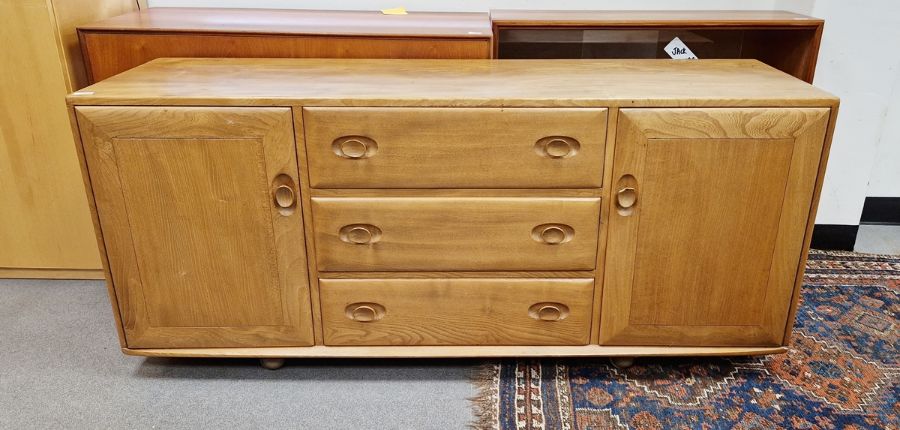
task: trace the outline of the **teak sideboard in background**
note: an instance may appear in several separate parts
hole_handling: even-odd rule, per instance
[[[601,11],[493,10],[488,13],[443,13],[411,12],[407,15],[386,15],[373,11],[342,11],[188,8],[153,8],[79,26],[81,43],[93,83],[156,58],[167,57],[249,57],[437,58],[598,59],[668,58],[663,49],[672,38],[679,37],[702,59],[756,59],[811,83],[814,72],[824,23],[820,19],[783,11]]]
[[[159,59],[72,94],[68,100],[123,351],[137,356],[261,356],[273,368],[286,356],[416,357],[421,356],[734,355],[784,352],[788,344],[838,102],[833,96],[754,60],[703,60],[687,62],[652,60],[437,60]]]
[[[475,59],[491,58],[491,29],[488,13],[412,12],[405,15],[386,15],[376,11],[279,10],[265,9],[180,8],[151,8],[80,26],[78,30],[91,82],[96,82],[156,58],[168,57],[321,58],[373,58]]]

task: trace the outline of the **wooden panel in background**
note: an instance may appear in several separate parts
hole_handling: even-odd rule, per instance
[[[138,0],[52,0],[47,2],[52,5],[57,27],[59,46],[66,69],[67,79],[69,83],[69,92],[82,88],[90,83],[88,79],[87,73],[76,27],[91,22],[131,12],[136,12],[138,8]]]
[[[67,93],[84,85],[83,70],[74,37],[74,25],[134,9],[136,5],[133,0],[78,1],[74,0],[10,0],[0,2],[0,16],[4,17],[0,31],[0,110],[0,228],[0,277],[102,278],[100,262],[82,182],[64,98]]]
[[[387,279],[321,279],[320,283],[325,345],[573,345],[586,344],[589,338],[593,289],[593,279]],[[357,306],[368,306],[375,311],[369,315],[360,312],[361,320],[353,320]]]

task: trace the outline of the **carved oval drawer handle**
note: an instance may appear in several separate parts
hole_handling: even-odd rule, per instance
[[[337,155],[343,158],[354,159],[359,159],[368,158],[372,156],[377,152],[378,146],[375,140],[364,136],[345,136],[337,138],[333,141],[332,146],[333,152]]]
[[[341,228],[339,232],[339,237],[343,242],[360,245],[376,243],[380,240],[382,233],[381,229],[373,225],[367,224],[350,224]]]
[[[542,156],[555,159],[573,157],[580,149],[580,143],[576,139],[565,136],[549,136],[540,139],[536,142],[534,148],[537,153]]]
[[[530,317],[537,320],[544,321],[558,321],[563,320],[569,316],[569,307],[563,304],[554,302],[540,302],[542,303],[537,303],[531,306],[528,311]]]
[[[386,312],[385,307],[376,303],[364,302],[366,303],[355,303],[348,305],[345,309],[345,313],[346,317],[354,321],[363,322],[371,322],[379,320],[383,318]]]
[[[559,245],[571,241],[574,237],[575,232],[573,228],[565,224],[542,224],[533,228],[532,233],[532,237],[535,241],[551,245]]]

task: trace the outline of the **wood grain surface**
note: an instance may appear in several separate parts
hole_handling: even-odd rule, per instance
[[[702,10],[535,10],[509,9],[491,9],[490,14],[493,26],[506,27],[569,26],[578,27],[613,26],[636,26],[645,27],[678,25],[694,27],[721,26],[771,26],[775,27],[792,26],[815,26],[822,23],[822,19],[785,11],[746,10],[742,11]]]
[[[289,109],[189,108],[166,109],[128,107],[114,108],[77,108],[77,115],[113,283],[129,347],[312,345],[312,329],[302,222],[300,210],[287,211],[272,204],[271,190],[283,177],[294,188],[298,174]]]
[[[539,271],[546,270],[591,270],[595,267],[599,219],[600,198],[535,198],[427,197],[401,198],[312,198],[312,207],[318,271],[416,271],[517,270]],[[563,224],[574,230],[571,240],[561,244],[548,244],[533,237],[533,229],[543,224]],[[371,243],[350,243],[342,239],[340,231],[347,225],[375,225],[380,231],[380,239]]]
[[[454,358],[477,357],[596,357],[601,356],[618,357],[711,356],[746,356],[787,353],[788,348],[784,347],[660,347],[583,345],[575,346],[556,345],[552,346],[529,345],[525,346],[330,346],[318,345],[310,347],[213,348],[134,349],[122,348],[124,354],[136,356],[166,357],[221,358],[229,357],[238,358],[259,358],[263,357],[284,358],[343,358]]]
[[[677,345],[681,346],[780,345],[794,284],[820,155],[829,113],[826,109],[629,109],[620,112],[610,219],[600,340],[603,345]],[[630,186],[636,187],[637,201],[630,210],[622,210],[615,191]]]
[[[130,32],[242,33],[261,34],[380,36],[448,37],[471,39],[485,39],[490,37],[491,28],[487,13],[475,12],[409,12],[405,15],[386,15],[378,11],[278,9],[229,8],[176,8],[155,7],[79,25],[79,30]]]
[[[95,278],[101,266],[82,183],[64,99],[65,95],[85,85],[83,69],[74,34],[75,24],[135,8],[132,0],[99,0],[88,2],[69,0],[17,0],[0,2],[0,16],[3,22],[0,37],[0,172],[0,245],[0,277],[54,278],[59,277]]]
[[[406,15],[386,15],[376,11],[343,11],[207,8],[151,8],[79,26],[79,35],[91,82],[97,82],[156,58],[169,57],[321,58],[490,58],[492,33],[487,13],[447,13],[411,12]]]
[[[428,109],[404,108],[309,108],[303,110],[311,187],[327,188],[561,188],[600,187],[605,145],[606,109],[482,109],[450,108]],[[372,142],[371,154],[343,154],[336,141],[345,137],[362,137]]]
[[[570,345],[587,344],[590,334],[592,279],[394,279],[389,280],[369,279],[320,279],[325,345]],[[345,309],[355,303],[376,303],[384,308],[383,318],[365,323],[347,318]],[[529,316],[529,307],[539,303],[555,303],[568,307],[567,317],[554,321],[543,321]]]
[[[737,61],[659,62],[627,61],[422,62],[361,60],[158,60],[69,97],[76,111],[114,289],[127,353],[166,356],[404,356],[735,355],[782,353],[818,191],[837,99],[758,63]],[[527,160],[570,161],[591,151],[591,162],[548,173]],[[277,95],[271,79],[285,87]]]
[[[224,59],[159,59],[106,80],[69,97],[71,104],[199,105],[408,106],[579,107],[641,106],[676,107],[711,106],[832,106],[838,101],[834,96],[754,60],[659,61],[655,60],[436,60],[256,59],[228,58]]]
[[[80,32],[82,46],[89,69],[89,79],[91,83],[103,80],[157,58],[171,57],[246,58],[401,58],[424,59],[442,58],[451,59],[481,59],[490,58],[490,39],[425,38],[421,37],[393,38],[382,37],[297,35],[293,36],[240,34],[137,33],[102,32]]]

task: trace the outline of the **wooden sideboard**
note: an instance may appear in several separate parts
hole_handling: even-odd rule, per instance
[[[413,12],[404,15],[385,15],[378,11],[343,11],[210,8],[151,8],[79,26],[78,31],[91,82],[96,82],[156,58],[165,57],[354,58],[446,58],[450,59],[491,58],[491,28],[487,13]]]
[[[704,60],[688,62],[649,60],[504,61],[490,60],[158,59],[70,95],[68,101],[123,352],[136,356],[260,357],[276,368],[284,357],[339,356],[379,357],[744,355],[786,352],[838,104],[835,97],[754,60]]]
[[[0,249],[0,277],[95,278],[102,276],[84,199],[77,186],[78,171],[65,123],[62,95],[158,57],[351,57],[432,58],[489,58],[492,50],[492,20],[497,37],[493,38],[499,56],[546,56],[548,45],[556,55],[571,55],[571,48],[594,56],[591,37],[581,37],[573,44],[557,40],[508,38],[512,33],[547,34],[558,32],[582,32],[646,30],[658,32],[651,55],[658,55],[657,42],[672,34],[702,38],[697,52],[707,54],[702,46],[725,46],[729,49],[713,49],[714,55],[753,57],[811,82],[822,26],[821,20],[778,12],[729,11],[653,12],[619,12],[493,11],[491,16],[485,13],[414,13],[398,16],[383,15],[379,12],[168,8],[152,8],[136,12],[135,0],[105,0],[101,1],[59,0],[44,2],[29,0],[5,3],[1,8],[8,17],[5,78],[0,84],[0,101],[15,108],[1,121],[4,132],[0,140],[9,150],[0,155],[0,182],[4,183],[0,216],[0,242],[9,246]],[[736,42],[741,42],[741,52],[733,50]]]

